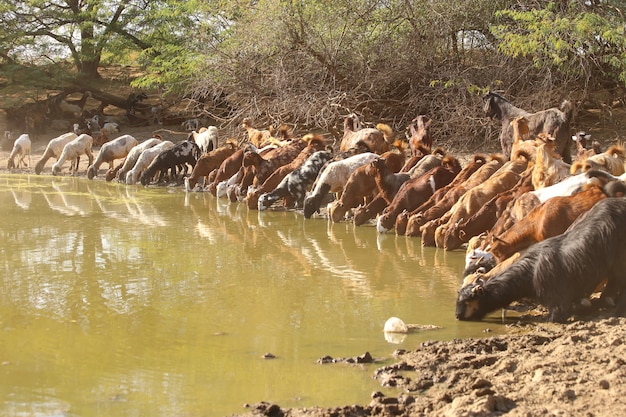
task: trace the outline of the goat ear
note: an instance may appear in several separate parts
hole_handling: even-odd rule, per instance
[[[482,279],[478,279],[475,284],[476,285],[472,288],[471,292],[473,296],[480,296],[484,293],[484,289],[483,284],[484,286],[484,280]]]

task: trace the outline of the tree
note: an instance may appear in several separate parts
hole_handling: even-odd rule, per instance
[[[86,77],[99,77],[98,70],[104,57],[110,57],[120,62],[129,60],[134,50],[153,57],[158,56],[163,45],[182,45],[189,30],[193,30],[200,16],[201,9],[197,1],[157,0],[65,0],[60,1],[32,0],[24,1],[0,0],[0,22],[5,29],[0,35],[0,58],[4,57],[5,62],[12,61],[41,65],[47,61],[57,63],[69,59],[78,73]]]

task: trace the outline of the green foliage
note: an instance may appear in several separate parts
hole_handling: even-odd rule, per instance
[[[549,3],[545,8],[525,10],[502,10],[497,13],[499,24],[492,26],[492,32],[500,42],[497,49],[506,56],[529,58],[538,70],[557,70],[572,78],[591,77],[594,72],[607,73],[626,83],[626,39],[624,32],[624,20],[621,14],[611,14],[612,8],[599,8],[591,10],[581,10],[573,7],[564,12],[558,10],[553,3]]]

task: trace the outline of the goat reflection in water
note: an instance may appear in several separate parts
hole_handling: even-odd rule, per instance
[[[59,182],[52,181],[50,187],[40,188],[40,192],[51,209],[66,216],[88,216],[97,213],[101,213],[110,218],[126,223],[134,223],[153,226],[167,226],[168,222],[157,210],[155,206],[144,198],[136,198],[137,191],[129,187],[103,187],[102,184],[86,185],[79,180],[70,179]]]
[[[284,272],[289,277],[292,273],[294,278],[307,277],[325,280],[321,285],[336,286],[361,296],[389,299],[398,297],[397,291],[411,291],[425,297],[434,292],[448,292],[452,301],[458,288],[458,278],[463,267],[463,257],[457,253],[446,253],[442,250],[422,247],[419,240],[389,235],[380,236],[373,227],[356,227],[350,223],[334,223],[319,219],[304,221],[300,212],[290,210],[262,211],[249,210],[244,204],[234,204],[206,193],[186,193],[185,205],[194,215],[195,231],[199,239],[210,245],[222,245],[227,243],[240,248],[239,255],[249,262],[262,261],[264,265],[273,264],[283,265],[288,261],[290,265]],[[404,288],[402,283],[411,283],[411,288]]]

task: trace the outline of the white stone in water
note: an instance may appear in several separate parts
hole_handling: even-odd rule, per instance
[[[407,333],[409,330],[408,326],[399,318],[395,317],[391,317],[386,321],[383,329],[385,333]]]

